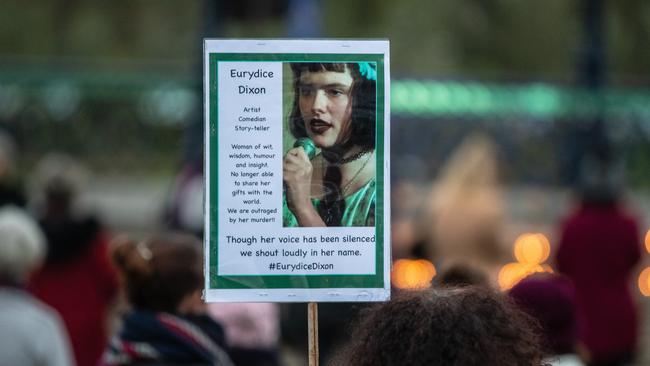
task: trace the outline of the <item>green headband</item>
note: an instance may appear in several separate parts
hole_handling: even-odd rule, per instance
[[[376,81],[377,78],[376,63],[364,62],[359,62],[358,65],[360,74],[368,80],[371,80]]]

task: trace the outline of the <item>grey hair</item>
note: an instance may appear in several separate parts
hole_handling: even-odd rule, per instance
[[[0,280],[18,284],[23,283],[27,278],[30,272],[41,264],[46,254],[46,239],[37,222],[24,211],[16,207],[9,206],[4,208],[0,209]]]

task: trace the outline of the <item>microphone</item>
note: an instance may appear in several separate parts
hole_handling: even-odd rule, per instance
[[[301,137],[296,140],[293,146],[294,148],[297,147],[302,147],[305,152],[310,160],[311,160],[316,156],[317,148],[314,143],[310,138],[305,137]]]

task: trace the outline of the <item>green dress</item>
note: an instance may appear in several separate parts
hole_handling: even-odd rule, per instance
[[[346,227],[357,227],[375,226],[376,186],[375,179],[372,179],[356,192],[349,196],[344,198],[345,202],[345,210],[341,222],[341,226]],[[296,218],[289,209],[285,197],[283,200],[283,227],[299,227],[298,222]],[[322,201],[318,199],[312,199],[312,203],[317,210]]]

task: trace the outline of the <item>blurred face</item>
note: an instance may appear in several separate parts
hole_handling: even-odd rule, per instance
[[[345,141],[349,138],[351,119],[351,107],[352,103],[351,92],[353,79],[347,67],[345,72],[322,71],[314,72],[304,72],[300,75],[299,84],[299,108],[308,135],[319,148],[330,148]]]

